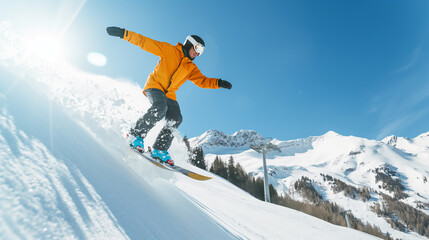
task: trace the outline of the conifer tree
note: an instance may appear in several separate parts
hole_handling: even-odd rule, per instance
[[[254,191],[254,196],[261,200],[263,200],[265,199],[264,188],[264,183],[262,178],[260,177],[258,177],[254,182],[254,187],[255,193]]]
[[[235,185],[237,185],[237,171],[234,165],[234,160],[232,156],[231,155],[228,164],[228,180]]]
[[[235,168],[236,174],[236,182],[235,184],[239,187],[249,192],[247,188],[246,190],[246,183],[249,182],[249,178],[250,179],[248,175],[243,169],[239,163],[237,163]]]
[[[183,138],[183,142],[184,142],[187,148],[188,153],[192,152],[191,147],[189,141],[190,140],[186,137],[188,136],[184,136]]]
[[[272,184],[269,185],[269,190],[271,203],[273,203],[278,204],[279,200],[279,196],[276,189],[274,188]]]
[[[212,165],[210,169],[210,172],[212,172],[216,174],[221,177],[222,177],[226,179],[228,178],[228,173],[227,168],[225,164],[219,156],[216,156],[215,160]]]
[[[207,170],[207,166],[205,161],[202,147],[197,147],[193,149],[192,154],[191,163],[196,166],[202,169]]]
[[[187,136],[184,136],[183,138],[183,142],[184,142],[187,149],[188,161],[190,163],[194,165],[193,160],[194,156],[193,155],[193,149],[191,147],[188,139]]]

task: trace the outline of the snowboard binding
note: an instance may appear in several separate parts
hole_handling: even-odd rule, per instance
[[[152,158],[153,158],[159,161],[164,164],[167,164],[171,166],[174,166],[174,162],[171,158],[171,157],[167,151],[159,150],[155,149],[151,150],[149,147]]]

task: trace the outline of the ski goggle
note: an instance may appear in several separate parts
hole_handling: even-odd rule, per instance
[[[203,55],[201,54],[203,53],[205,49],[204,45],[201,45],[203,44],[197,42],[190,34],[186,39],[186,40],[191,42],[193,44],[195,52],[196,51],[199,55]]]

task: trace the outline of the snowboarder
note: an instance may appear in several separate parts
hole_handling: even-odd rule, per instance
[[[143,92],[148,98],[152,105],[148,110],[141,118],[137,120],[135,127],[130,129],[131,141],[131,145],[140,151],[144,150],[144,140],[147,134],[155,125],[159,121],[165,117],[167,123],[160,132],[153,146],[151,156],[155,158],[174,166],[174,162],[168,152],[173,139],[172,130],[178,128],[182,121],[182,117],[179,105],[177,101],[175,92],[188,79],[199,87],[216,89],[221,88],[231,89],[232,85],[227,81],[216,78],[208,78],[203,75],[193,61],[196,57],[201,55],[205,49],[205,43],[201,38],[195,35],[188,36],[183,44],[179,43],[174,46],[165,42],[160,42],[134,32],[118,27],[107,27],[106,30],[109,35],[119,37],[143,49],[144,50],[160,57],[159,61],[153,72],[149,76],[146,82]]]

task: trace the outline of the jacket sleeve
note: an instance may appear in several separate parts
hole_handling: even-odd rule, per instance
[[[216,89],[220,88],[218,85],[218,80],[220,79],[214,78],[208,78],[204,76],[196,66],[195,67],[191,73],[189,80],[199,87],[203,88],[207,88]]]
[[[164,42],[160,42],[144,36],[140,34],[131,31],[125,30],[123,39],[139,47],[144,50],[153,54],[160,57],[162,56],[165,48],[168,43]]]

